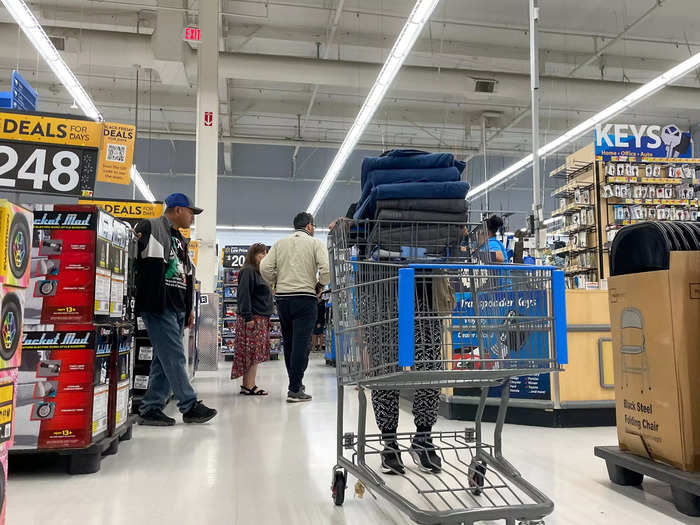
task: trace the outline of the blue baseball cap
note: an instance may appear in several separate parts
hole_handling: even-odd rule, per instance
[[[182,207],[186,207],[190,209],[195,215],[202,213],[203,209],[193,206],[192,202],[188,196],[182,193],[174,193],[165,198],[165,203],[167,208]]]

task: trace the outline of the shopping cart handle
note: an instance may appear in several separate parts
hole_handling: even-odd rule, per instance
[[[412,268],[400,268],[398,274],[398,363],[400,367],[410,367],[414,366],[415,352],[414,304],[415,300],[415,270]]]
[[[515,264],[488,265],[482,264],[477,265],[475,264],[419,264],[410,264],[409,267],[416,269],[454,269],[477,270],[504,270],[504,269],[517,271],[521,270],[526,271],[540,270],[553,271],[561,269],[554,266],[533,265]]]

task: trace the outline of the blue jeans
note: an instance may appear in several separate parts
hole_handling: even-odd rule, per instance
[[[178,401],[178,407],[181,413],[185,413],[191,409],[197,399],[197,395],[189,380],[186,369],[186,360],[183,342],[185,313],[173,310],[168,306],[161,314],[145,313],[141,314],[147,329],[153,348],[153,357],[150,371],[148,388],[138,412],[142,415],[151,410],[160,410],[164,408],[171,389]]]

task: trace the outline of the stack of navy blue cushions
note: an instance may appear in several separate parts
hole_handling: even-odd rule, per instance
[[[467,204],[465,199],[469,188],[468,182],[461,181],[461,174],[467,164],[455,159],[453,155],[448,153],[430,153],[414,150],[392,150],[379,157],[370,157],[363,160],[361,177],[362,195],[358,202],[354,218],[399,221],[409,221],[464,222],[466,218]]]

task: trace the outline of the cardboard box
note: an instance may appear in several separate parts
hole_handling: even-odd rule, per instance
[[[113,326],[95,326],[85,330],[68,331],[25,332],[23,342],[24,358],[20,367],[17,388],[17,405],[15,421],[15,449],[39,449],[84,448],[108,434],[108,409],[113,340]]]
[[[22,207],[0,198],[0,283],[17,287],[26,288],[29,283],[29,264],[31,252],[31,247],[33,216],[32,212]]]
[[[671,252],[669,270],[617,276],[609,278],[609,293],[614,355],[617,425],[620,448],[687,471],[700,470],[700,385],[697,380],[700,366],[700,252]]]

